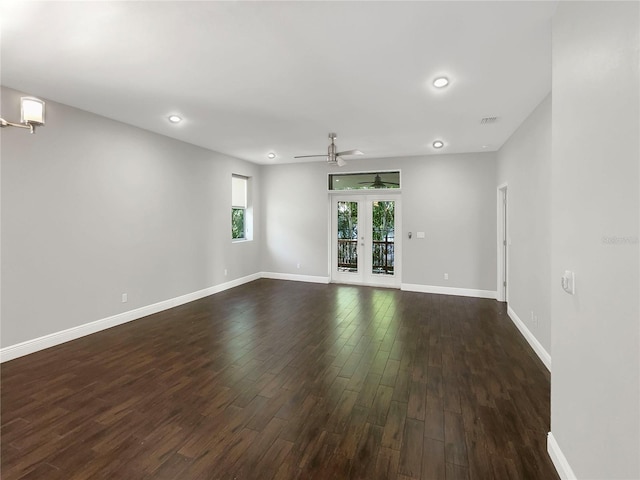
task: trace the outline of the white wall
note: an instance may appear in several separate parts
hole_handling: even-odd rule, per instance
[[[1,346],[5,347],[216,285],[259,271],[260,240],[233,245],[230,238],[231,174],[236,173],[254,177],[255,195],[259,196],[259,168],[254,165],[60,104],[47,101],[47,124],[31,136],[24,130],[6,128],[1,130],[2,178],[2,265]],[[19,92],[2,87],[2,113],[9,119],[19,117]],[[256,230],[260,229],[260,210],[256,214]],[[128,303],[121,303],[121,293],[128,293]]]
[[[2,129],[2,315],[0,347],[4,348],[265,271],[278,273],[328,277],[328,218],[327,167],[323,162],[261,167],[50,101],[47,102],[47,125],[32,135],[17,129]],[[403,283],[495,291],[495,158],[493,154],[441,155],[395,159],[355,159],[341,172],[399,168],[403,174],[403,213],[404,231],[426,231],[425,240],[404,240]],[[243,243],[230,242],[230,181],[232,172],[252,177],[255,240]],[[2,112],[18,110],[20,92],[2,87]],[[121,303],[121,294],[128,293],[128,303]]]
[[[402,208],[403,238],[402,283],[495,291],[496,275],[495,155],[490,153],[450,155],[377,159],[350,159],[347,166],[339,169],[322,163],[274,166],[263,168],[263,205],[265,217],[263,271],[328,277],[328,248],[329,238],[327,176],[328,172],[343,172],[400,169],[402,173]],[[408,231],[424,231],[427,238],[407,240]],[[443,280],[444,272],[449,273],[449,281]],[[301,269],[296,268],[297,261],[301,263]]]
[[[549,354],[551,345],[551,286],[549,282],[551,267],[551,200],[550,196],[551,176],[551,96],[548,95],[501,148],[497,155],[497,186],[508,182],[508,231],[510,240],[509,251],[509,306]],[[531,320],[531,311],[537,318],[537,323]]]
[[[638,2],[560,2],[553,23],[552,176],[552,225],[551,302],[553,367],[551,378],[551,426],[552,434],[576,476],[581,479],[640,479],[640,367],[639,196],[640,122],[639,27],[640,11]],[[576,295],[571,297],[560,288],[560,277],[565,268],[576,273]]]
[[[491,153],[484,154],[438,155],[403,159],[397,164],[402,170],[404,245],[403,256],[403,283],[493,291],[496,287],[496,251],[495,247],[496,229],[495,200],[495,156]],[[409,241],[406,236],[407,231],[423,231],[427,234],[424,240],[414,237]],[[444,280],[444,273],[448,273],[450,280]]]
[[[262,270],[266,272],[328,277],[328,245],[327,166],[321,162],[302,164],[293,164],[266,166],[262,168],[262,191],[261,204],[264,217],[262,233],[263,245]],[[296,263],[300,263],[299,270]]]

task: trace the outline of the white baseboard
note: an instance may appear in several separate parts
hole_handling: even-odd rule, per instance
[[[48,348],[125,323],[211,295],[261,278],[260,274],[256,273],[218,285],[170,299],[91,322],[20,343],[0,349],[0,363],[7,361]]]
[[[576,476],[554,437],[551,431],[549,432],[547,438],[547,451],[559,475],[562,480],[577,480]]]
[[[296,281],[314,283],[329,284],[329,277],[317,276],[304,275],[283,273],[267,272],[261,272],[261,278],[284,280]]]
[[[551,356],[527,327],[523,321],[518,316],[512,308],[508,305],[507,310],[508,315],[524,337],[547,368],[551,372]]]
[[[497,295],[497,291],[492,291],[472,289],[449,287],[435,286],[416,284],[411,284],[401,283],[401,290],[406,291],[424,293],[429,293],[449,295],[483,298],[495,299]]]
[[[125,323],[165,310],[262,278],[326,284],[330,283],[330,277],[268,272],[260,272],[201,290],[146,306],[57,332],[0,349],[0,363],[26,355]],[[483,298],[496,299],[496,291],[491,291],[412,284],[401,284],[401,290],[425,293],[432,293]],[[531,343],[530,337],[537,342],[524,325],[520,322],[527,333],[522,332]],[[540,345],[540,348],[549,359],[550,368],[550,358]],[[533,348],[540,355],[536,347],[532,344]],[[518,323],[514,321],[522,331]],[[546,364],[545,359],[541,357]]]

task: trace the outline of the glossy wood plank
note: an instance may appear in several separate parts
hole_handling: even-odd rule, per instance
[[[402,446],[400,454],[399,473],[414,479],[419,479],[421,470],[424,428],[424,423],[415,419],[407,418],[405,424]]]
[[[372,478],[377,480],[392,479],[396,478],[399,460],[399,451],[385,447],[379,447],[378,454],[376,461],[375,470]]]
[[[444,442],[425,437],[423,446],[422,469],[422,478],[436,480],[444,480],[446,476],[445,449]]]
[[[385,447],[400,451],[401,447],[405,421],[407,416],[407,404],[394,401],[392,401],[387,419],[384,426],[381,444],[384,448]]]

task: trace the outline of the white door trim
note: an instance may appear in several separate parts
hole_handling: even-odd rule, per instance
[[[401,274],[402,256],[402,234],[401,195],[395,192],[391,193],[376,191],[358,191],[358,196],[350,192],[345,195],[340,192],[332,192],[329,199],[329,249],[328,263],[330,282],[335,283],[340,283],[397,288],[401,288],[402,280]],[[334,258],[336,254],[336,218],[334,218],[334,211],[335,203],[342,200],[359,202],[360,207],[359,218],[368,211],[368,202],[375,200],[395,202],[395,230],[396,234],[394,238],[394,276],[368,274],[366,269],[370,267],[370,261],[364,261],[361,265],[361,270],[358,274],[340,273],[335,269]],[[367,234],[365,240],[366,246],[360,250],[359,257],[363,259],[363,251],[371,252],[371,240]]]
[[[509,283],[508,279],[509,261],[509,238],[508,231],[509,225],[507,220],[508,206],[508,183],[503,183],[497,187],[497,281],[496,297],[498,301],[508,303]],[[503,242],[506,238],[506,244]],[[503,285],[506,281],[506,287]]]

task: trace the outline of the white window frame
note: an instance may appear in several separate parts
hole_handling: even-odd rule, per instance
[[[231,224],[233,227],[233,211],[237,209],[244,209],[244,214],[243,237],[233,238],[233,231],[232,234],[232,242],[237,243],[250,241],[253,239],[252,230],[252,210],[250,202],[250,185],[251,187],[250,177],[243,175],[234,173],[232,176],[231,215]],[[244,181],[244,192],[238,193],[234,187],[234,179],[239,179]]]

